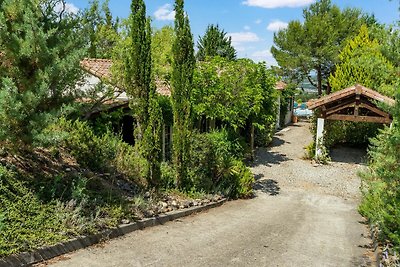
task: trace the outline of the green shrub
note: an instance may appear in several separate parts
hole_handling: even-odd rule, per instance
[[[63,146],[75,157],[80,165],[95,171],[110,172],[114,171],[124,175],[128,178],[142,185],[146,184],[147,170],[148,169],[146,160],[141,156],[136,146],[134,147],[122,141],[120,137],[115,135],[109,131],[100,136],[95,135],[88,123],[79,120],[73,121],[62,118],[56,123],[51,125],[43,132],[41,140],[42,145],[59,147]]]
[[[172,165],[166,162],[162,162],[160,167],[161,175],[161,179],[160,184],[161,188],[168,189],[173,189],[175,186],[175,177],[176,175]]]
[[[390,240],[393,244],[396,250],[400,252],[400,184],[399,180],[400,174],[400,130],[396,124],[392,129],[386,128],[375,138],[371,141],[372,143],[369,152],[370,157],[369,170],[361,174],[363,181],[362,189],[363,199],[359,209],[362,215],[366,216],[372,223],[378,226],[381,231],[381,236],[382,240]]]
[[[328,120],[326,121],[324,138],[326,146],[329,148],[337,144],[344,143],[357,146],[358,145],[364,145],[369,143],[369,139],[376,136],[378,134],[378,130],[383,127],[380,124],[372,123],[350,122],[346,121],[330,121]]]
[[[230,166],[228,167],[229,172],[226,172],[224,176],[220,178],[216,186],[220,192],[221,192],[225,195],[235,199],[238,198],[247,198],[253,196],[253,191],[254,177],[249,168],[245,166],[244,162],[237,160],[233,160],[229,162]]]
[[[190,153],[191,157],[188,171],[191,183],[188,188],[192,190],[210,193],[220,192],[229,197],[235,198],[242,197],[249,197],[252,192],[252,186],[254,179],[250,170],[246,167],[242,161],[243,155],[243,149],[238,139],[233,139],[232,135],[227,132],[224,128],[222,130],[204,134],[193,134],[191,142],[191,149]]]

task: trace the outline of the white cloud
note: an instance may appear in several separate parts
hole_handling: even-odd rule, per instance
[[[171,4],[165,4],[157,9],[154,14],[155,18],[158,20],[174,20],[175,18],[175,12]]]
[[[253,22],[256,24],[261,24],[262,22],[262,20],[260,19],[258,19]]]
[[[288,23],[286,22],[284,22],[279,20],[275,20],[273,21],[267,26],[267,30],[272,31],[278,31],[284,29],[286,29],[288,27]]]
[[[314,0],[245,0],[242,4],[249,6],[259,7],[273,9],[271,8],[290,7],[300,7],[308,5],[316,1]]]
[[[250,26],[246,25],[244,26],[244,30],[248,31],[252,28]]]
[[[246,31],[247,32],[243,32],[229,33],[228,34],[232,39],[232,43],[239,43],[252,42],[256,42],[260,41],[260,39],[257,35],[257,34],[252,32]]]
[[[263,50],[257,51],[255,52],[250,55],[250,58],[256,62],[266,61],[267,65],[277,65],[277,63],[270,51],[270,49],[265,49],[267,50]]]
[[[68,13],[73,14],[77,14],[79,12],[79,8],[74,5],[75,4],[70,3],[66,3],[65,6],[65,12]],[[64,8],[62,3],[60,2],[59,2],[55,5],[54,9],[57,13],[61,12],[63,9]]]

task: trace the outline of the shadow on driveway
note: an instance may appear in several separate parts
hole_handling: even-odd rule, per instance
[[[270,167],[273,165],[277,165],[282,163],[283,162],[292,160],[288,158],[286,154],[279,153],[277,152],[269,151],[269,149],[264,148],[260,148],[257,153],[256,158],[252,164],[251,163],[252,167],[255,167],[260,165],[264,165],[268,167]]]
[[[278,184],[279,183],[274,180],[270,179],[266,179],[262,180],[257,180],[253,187],[255,191],[260,191],[267,194],[271,196],[275,196],[279,194],[280,192],[280,188]]]

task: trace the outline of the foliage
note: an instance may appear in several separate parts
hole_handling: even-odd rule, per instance
[[[219,192],[229,197],[235,198],[242,197],[249,197],[252,193],[252,187],[254,180],[253,176],[248,168],[243,164],[241,160],[243,156],[243,149],[238,139],[223,128],[222,130],[204,134],[192,134],[191,139],[191,146],[188,177],[189,177],[189,187],[193,191],[211,193]]]
[[[187,169],[186,164],[189,159],[189,155],[190,145],[189,140],[191,132],[191,94],[195,64],[193,36],[190,28],[188,16],[184,12],[184,0],[175,0],[175,33],[176,37],[173,46],[172,94],[171,97],[174,121],[173,128],[173,161],[177,176],[176,180],[178,187],[184,186],[187,178]]]
[[[333,91],[338,91],[358,83],[378,91],[383,94],[393,98],[396,85],[396,69],[383,55],[381,46],[377,40],[372,40],[369,34],[369,30],[365,24],[360,29],[359,34],[352,39],[349,40],[339,55],[339,63],[337,64],[335,74],[330,76],[329,80]],[[340,121],[327,121],[325,140],[328,148],[338,143],[349,143],[353,145],[362,144],[367,144],[369,138],[376,136],[381,125],[370,123],[359,123]]]
[[[371,88],[391,97],[394,95],[393,81],[395,76],[395,68],[383,55],[381,51],[381,47],[377,40],[371,40],[367,26],[363,25],[360,30],[358,35],[349,41],[340,53],[339,56],[339,63],[337,64],[335,74],[330,76],[329,81],[332,87],[332,91],[338,91],[358,83],[369,88]]]
[[[51,125],[45,130],[43,135],[42,144],[48,146],[58,146],[65,147],[78,161],[81,166],[89,168],[96,171],[110,172],[117,172],[125,175],[125,177],[142,185],[146,184],[145,178],[148,176],[148,163],[140,154],[137,146],[133,147],[125,143],[117,136],[109,132],[99,136],[95,135],[92,129],[87,122],[83,122],[78,120],[74,121],[69,121],[62,117],[55,123]]]
[[[0,165],[0,208],[1,220],[0,243],[0,257],[19,252],[23,250],[27,251],[37,247],[54,243],[65,240],[67,237],[62,234],[62,225],[57,213],[55,215],[52,205],[44,204],[20,181],[15,173]]]
[[[146,8],[143,0],[133,0],[131,4],[131,15],[129,19],[128,34],[130,38],[131,42],[125,49],[126,54],[122,60],[124,63],[124,87],[129,97],[132,99],[130,103],[130,108],[134,111],[134,115],[137,122],[136,135],[137,142],[143,138],[143,134],[146,128],[148,119],[148,112],[149,98],[151,87],[151,34],[150,23],[146,16]]]
[[[148,162],[149,168],[148,172],[149,172],[148,178],[150,186],[158,188],[159,183],[160,175],[160,165],[162,160],[161,147],[161,137],[163,124],[162,115],[162,111],[157,98],[155,95],[155,90],[153,90],[149,98],[149,105],[148,109],[149,117],[142,141],[141,148],[142,154]]]
[[[369,170],[362,174],[363,182],[362,190],[363,194],[362,204],[360,206],[360,212],[370,220],[370,222],[377,225],[381,231],[381,240],[389,239],[394,245],[396,250],[400,252],[400,215],[399,211],[400,201],[400,187],[398,177],[400,177],[400,142],[400,132],[397,124],[393,129],[386,128],[373,140],[369,152],[370,157]]]
[[[160,29],[153,32],[152,39],[152,47],[151,45],[152,52],[152,56],[154,64],[154,68],[153,68],[156,79],[168,82],[171,78],[172,68],[172,48],[175,38],[175,33],[173,27],[169,26],[165,26]]]
[[[198,51],[196,55],[198,61],[204,61],[208,57],[212,57],[219,56],[228,60],[234,60],[236,57],[236,53],[235,49],[232,45],[231,41],[231,37],[228,37],[226,32],[217,25],[209,24],[203,37],[199,36],[199,39],[197,43]]]
[[[0,124],[5,126],[0,128],[0,140],[22,141],[28,143],[32,142],[32,137],[43,129],[60,111],[62,106],[74,99],[76,92],[76,83],[82,77],[79,62],[85,50],[85,46],[79,25],[80,16],[63,11],[57,11],[52,7],[62,1],[42,0],[39,5],[37,0],[6,0],[0,2],[0,56],[1,60],[0,69]]]
[[[130,108],[133,110],[137,125],[135,129],[137,143],[143,156],[148,162],[149,169],[147,178],[150,185],[157,186],[160,174],[160,165],[161,159],[160,155],[161,147],[161,140],[162,112],[156,97],[156,89],[152,74],[152,65],[151,36],[150,19],[146,17],[146,8],[143,0],[133,0],[131,6],[131,16],[129,20],[128,33],[131,41],[129,46],[124,50],[128,52],[128,55],[124,61],[124,68],[125,72],[124,79],[124,83],[127,94],[131,97]]]
[[[288,112],[288,108],[291,103],[292,100],[295,93],[295,84],[291,83],[292,84],[288,84],[286,88],[279,93],[281,93],[280,100],[280,108],[279,112],[280,120],[280,127],[284,127],[285,125],[285,120]]]
[[[109,59],[112,57],[113,51],[120,38],[118,31],[119,25],[119,19],[114,19],[109,8],[109,0],[105,0],[101,6],[99,0],[92,0],[90,3],[90,7],[84,12],[82,24],[84,25],[85,31],[85,37],[88,38],[88,43],[89,45],[87,53],[88,53],[88,57],[93,58]]]
[[[329,154],[329,152],[325,143],[325,139],[324,141],[321,137],[318,142],[318,152],[314,157],[315,161],[321,164],[326,164],[331,160]]]
[[[326,147],[330,148],[337,144],[344,143],[355,146],[360,145],[364,146],[369,143],[369,139],[377,135],[382,125],[373,123],[354,122],[340,121],[331,121],[329,120],[325,122],[325,133],[324,138]]]
[[[374,24],[374,20],[367,16],[362,16],[359,10],[347,8],[341,11],[337,5],[332,5],[330,0],[320,0],[303,10],[304,23],[297,21],[291,21],[286,29],[281,30],[274,35],[274,44],[271,51],[285,75],[292,81],[296,83],[300,82],[306,77],[318,90],[320,96],[324,86],[327,90],[329,94],[329,83],[326,82],[330,74],[334,72],[339,52],[343,47],[345,40],[357,33],[361,25],[367,21]],[[312,71],[317,74],[317,82],[315,83],[310,76]]]
[[[240,59],[236,61],[230,61],[217,56],[207,61],[199,63],[195,73],[193,95],[192,93],[194,114],[198,120],[205,116],[206,119],[219,120],[230,127],[236,129],[244,127],[249,119],[253,117],[253,122],[260,130],[275,119],[275,112],[276,94],[274,88],[275,80],[272,75],[267,74],[265,65],[261,64],[256,64],[249,60],[244,59]]]
[[[160,183],[160,187],[168,190],[170,189],[174,189],[175,187],[176,182],[175,181],[176,175],[173,167],[172,164],[171,164],[167,162],[162,162],[160,168],[161,176]]]

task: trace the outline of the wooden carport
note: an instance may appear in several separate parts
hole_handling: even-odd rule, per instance
[[[392,123],[392,115],[378,106],[378,103],[384,103],[390,106],[394,105],[396,101],[373,90],[357,84],[357,85],[350,87],[318,99],[308,101],[308,108],[314,111],[318,111],[317,131],[316,142],[316,158],[321,154],[320,145],[323,139],[324,121],[326,120],[337,120],[359,122],[366,122],[388,124]]]

